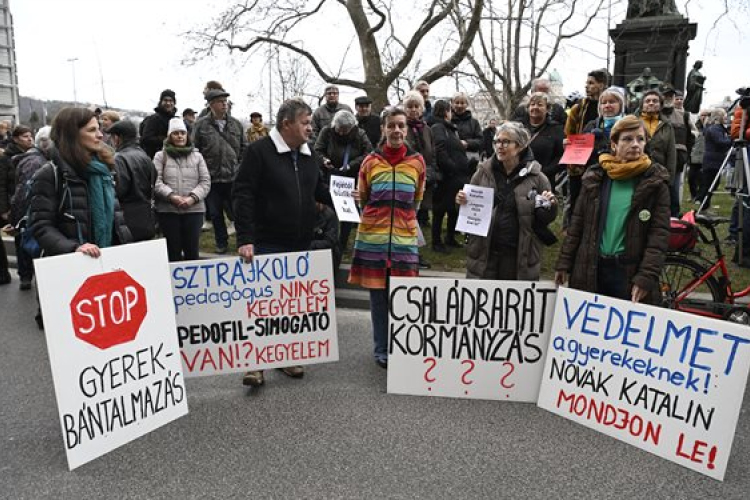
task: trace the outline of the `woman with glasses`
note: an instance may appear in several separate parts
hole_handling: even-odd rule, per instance
[[[470,235],[467,246],[467,278],[502,280],[538,280],[541,267],[541,245],[553,243],[556,238],[547,227],[555,218],[557,211],[557,201],[550,189],[550,182],[542,172],[540,164],[534,160],[529,148],[531,140],[529,133],[520,122],[506,122],[498,126],[494,141],[495,155],[481,164],[471,179],[470,184],[494,189],[492,216],[489,231],[486,237]],[[458,191],[454,200],[460,205],[467,203],[466,193]]]

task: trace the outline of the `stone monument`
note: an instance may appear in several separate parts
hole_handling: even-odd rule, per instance
[[[629,0],[626,19],[608,32],[614,43],[615,61],[613,76],[614,85],[624,87],[643,75],[645,69],[649,68],[653,77],[680,90],[685,90],[685,81],[689,41],[695,38],[697,31],[697,25],[690,22],[678,12],[674,0]]]

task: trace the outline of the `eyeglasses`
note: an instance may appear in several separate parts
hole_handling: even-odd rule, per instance
[[[511,144],[516,142],[511,140],[505,139],[497,139],[493,142],[496,146],[500,146],[504,148],[506,148]]]

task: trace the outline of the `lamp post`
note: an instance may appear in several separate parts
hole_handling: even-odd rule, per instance
[[[74,104],[77,108],[78,104],[77,95],[76,83],[76,80],[75,63],[78,59],[77,57],[73,58],[70,58],[66,60],[71,63],[72,68],[73,84]]]

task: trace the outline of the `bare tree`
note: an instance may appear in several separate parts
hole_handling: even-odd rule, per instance
[[[463,60],[471,46],[479,26],[485,0],[431,0],[409,4],[410,11],[419,23],[404,40],[398,36],[392,15],[393,0],[246,0],[232,6],[205,27],[191,31],[189,35],[195,43],[192,55],[193,61],[213,55],[216,50],[225,49],[249,53],[269,45],[281,48],[305,59],[325,82],[364,90],[372,99],[374,107],[379,109],[388,103],[388,91],[419,59],[418,54],[428,36],[444,25],[450,25],[449,15],[454,14],[462,20],[462,38],[451,53],[423,73],[419,78],[431,82],[449,74]],[[306,48],[303,42],[296,38],[300,26],[307,21],[314,21],[319,31],[323,31],[330,20],[320,15],[324,8],[340,10],[352,28],[360,49],[360,65],[363,75],[361,79],[344,77],[344,61],[336,71],[328,70],[322,54],[316,54]]]
[[[487,0],[484,14],[473,48],[467,55],[467,61],[480,85],[496,108],[501,116],[510,116],[529,90],[532,81],[547,72],[552,62],[567,42],[585,33],[595,18],[606,15],[605,0],[586,1],[582,0]],[[454,18],[460,38],[463,34],[463,24],[460,19]]]

